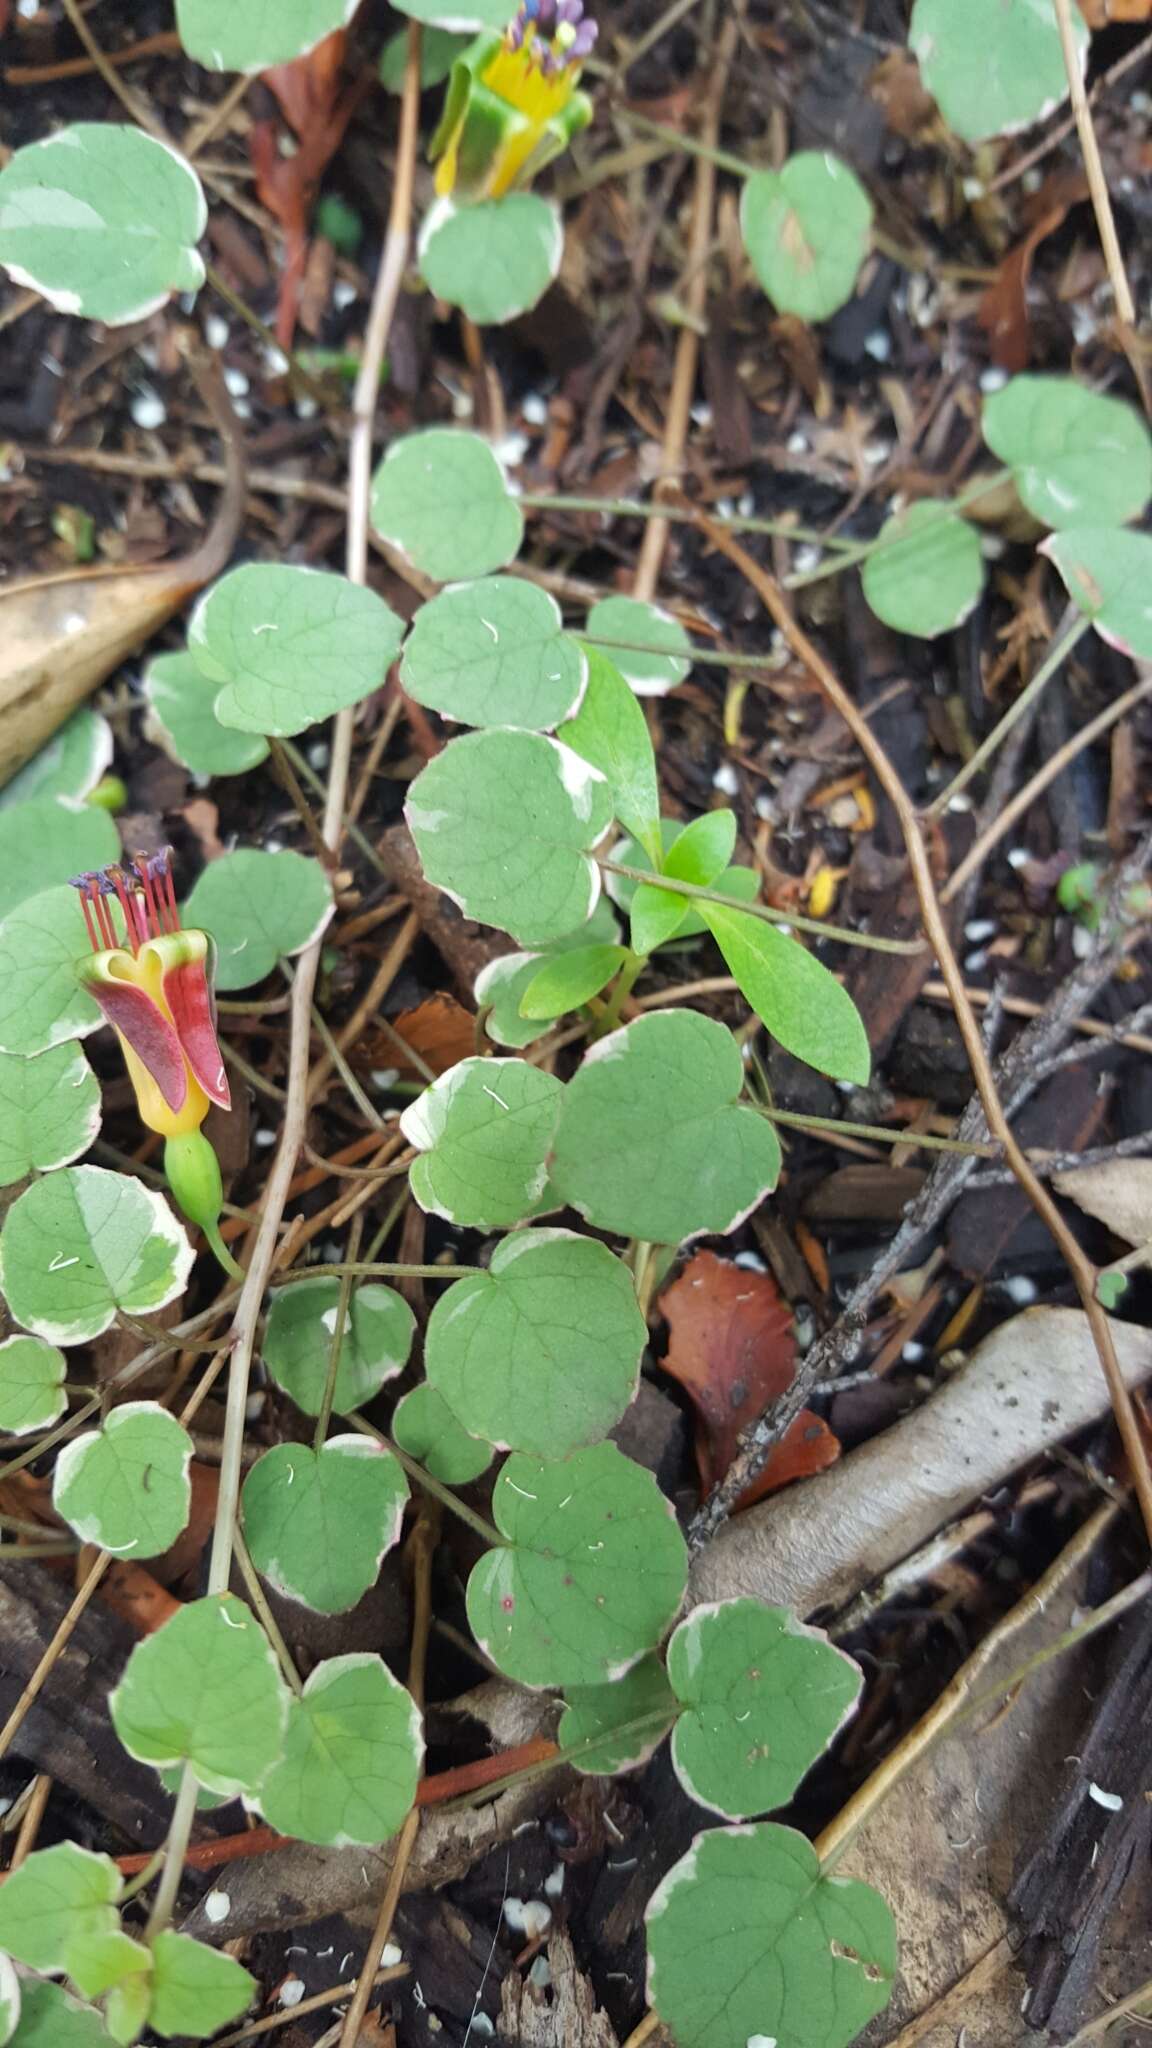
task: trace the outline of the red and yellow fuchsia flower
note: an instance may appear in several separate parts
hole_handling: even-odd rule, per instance
[[[230,1271],[238,1271],[218,1235],[222,1190],[217,1156],[199,1129],[213,1104],[230,1109],[230,1093],[217,1036],[213,986],[215,946],[207,932],[181,929],[168,849],[75,878],[93,953],[78,965],[77,976],[117,1034],[143,1124],[165,1138],[165,1175],[183,1211],[203,1229],[216,1255]],[[113,905],[118,905],[124,930],[120,937]]]

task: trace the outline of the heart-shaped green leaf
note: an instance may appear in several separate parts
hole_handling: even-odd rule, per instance
[[[921,499],[890,518],[881,530],[876,551],[866,558],[862,571],[863,592],[874,614],[893,629],[926,639],[958,627],[975,607],[984,586],[984,570],[980,539],[976,529],[942,502]]]
[[[60,1449],[53,1478],[53,1505],[84,1541],[118,1554],[150,1559],[168,1549],[187,1525],[191,1495],[189,1469],[194,1449],[192,1438],[166,1409],[153,1402],[124,1403],[111,1412],[101,1429],[82,1433]]]
[[[207,677],[189,653],[162,654],[149,665],[143,686],[151,712],[149,731],[173,758],[198,775],[233,776],[259,765],[269,753],[266,740],[255,734],[238,731],[220,723],[214,707],[220,692],[220,683]]]
[[[391,1434],[398,1447],[416,1460],[433,1476],[452,1486],[464,1486],[479,1476],[492,1461],[493,1445],[469,1434],[438,1392],[424,1381],[401,1397],[392,1416]]]
[[[0,1186],[9,1186],[27,1177],[33,1171],[46,1172],[70,1163],[86,1151],[100,1130],[100,1088],[84,1054],[72,1043],[63,1043],[29,1059],[0,1053]]]
[[[333,912],[331,887],[318,863],[288,849],[273,853],[244,849],[210,862],[198,879],[185,905],[185,923],[208,931],[218,944],[216,983],[221,992],[247,988],[271,972],[280,958],[300,952],[324,929]]]
[[[517,555],[523,536],[523,514],[508,485],[505,473],[491,447],[480,436],[460,430],[433,428],[403,437],[391,445],[373,477],[371,523],[380,536],[423,572],[440,582],[478,577],[504,567]]]
[[[119,1740],[135,1759],[159,1767],[189,1762],[202,1785],[227,1796],[255,1795],[268,1769],[281,1752],[289,1699],[271,1645],[247,1606],[230,1593],[192,1601],[135,1647],[108,1705]]]
[[[557,1120],[564,1084],[522,1060],[471,1058],[457,1063],[428,1087],[400,1117],[400,1132],[422,1154],[412,1165],[409,1177],[411,1192],[422,1208],[461,1226],[485,1228],[514,1224],[530,1214],[542,1198],[547,1182],[547,1161]]]
[[[608,784],[613,813],[622,827],[645,845],[654,859],[659,851],[659,806],[655,758],[646,718],[619,666],[600,649],[587,647],[588,675],[584,698],[577,713],[560,731],[558,737],[604,776]]]
[[[23,901],[0,924],[0,1051],[29,1058],[65,1041],[85,1037],[104,1022],[98,1006],[77,980],[77,966],[88,945],[77,893],[65,883]]]
[[[850,996],[811,952],[768,922],[708,901],[700,909],[741,991],[773,1035],[792,1055],[837,1079],[865,1086],[870,1076],[870,1050],[864,1024]]]
[[[56,1984],[26,1977],[21,1982],[21,2017],[16,2048],[108,2048],[109,2037],[100,2014],[94,2007],[82,2004]]]
[[[246,2011],[258,1988],[253,1977],[233,1958],[168,1928],[157,1935],[152,1943],[153,1973],[148,2019],[151,2028],[165,2038],[188,2035],[204,2040]]]
[[[258,1802],[267,1821],[285,1835],[324,1846],[377,1845],[389,1839],[401,1825],[414,1802],[423,1754],[422,1718],[414,1700],[376,1655],[350,1653],[320,1664],[310,1675],[299,1698],[292,1700],[282,1759],[269,1772]]]
[[[873,208],[864,187],[845,163],[829,151],[803,151],[789,158],[779,171],[760,169],[746,179],[740,205],[741,230],[751,264],[765,292],[779,310],[809,322],[827,319],[850,300],[870,244]]]
[[[219,686],[214,709],[219,723],[250,733],[290,736],[367,696],[382,683],[403,637],[403,623],[374,591],[337,574],[281,563],[249,563],[227,573],[199,600],[188,626],[188,652],[203,674]]]
[[[646,1655],[613,1684],[569,1689],[556,1738],[564,1751],[582,1743],[596,1744],[571,1759],[575,1769],[587,1775],[611,1775],[640,1766],[651,1756],[675,1720],[678,1707],[659,1656]]]
[[[502,197],[457,206],[449,197],[439,199],[426,217],[419,238],[418,255],[423,279],[435,297],[459,308],[478,325],[503,324],[522,315],[537,304],[558,274],[565,242],[558,207],[532,192],[514,192]]]
[[[619,1676],[658,1643],[678,1607],[686,1584],[686,1548],[669,1504],[650,1473],[625,1457],[611,1443],[601,1443],[551,1463],[513,1454],[502,1468],[493,1494],[492,1513],[508,1546],[488,1552],[474,1568],[466,1588],[469,1625],[485,1653],[516,1681],[535,1687],[596,1685]]]
[[[0,918],[31,896],[42,893],[47,886],[61,883],[86,870],[100,869],[120,857],[120,838],[110,814],[96,806],[68,802],[46,795],[0,812]]]
[[[691,1798],[730,1819],[741,1819],[788,1804],[804,1776],[856,1707],[862,1683],[860,1668],[819,1631],[802,1625],[790,1611],[751,1599],[697,1607],[675,1631],[667,1649],[667,1677],[682,1708],[673,1734],[672,1755],[677,1775]]]
[[[909,31],[910,48],[919,65],[924,85],[936,100],[945,123],[968,142],[1013,133],[1047,116],[1067,97],[1068,89],[1058,18],[1050,0],[968,0],[959,8],[953,0],[915,0]],[[1088,48],[1088,30],[1078,9],[1071,9],[1070,22],[1082,63]]]
[[[559,606],[549,594],[521,578],[497,576],[447,588],[419,609],[405,645],[400,677],[410,696],[449,719],[475,727],[506,726],[547,732],[573,714],[581,700],[587,676],[587,659],[578,641],[564,632]]]
[[[599,896],[599,874],[590,853],[610,820],[610,799],[606,782],[585,762],[556,740],[523,731],[494,729],[455,739],[434,758],[411,785],[405,813],[427,879],[450,896],[470,918],[505,929],[524,946],[541,946],[567,936],[590,917]]]
[[[186,53],[206,68],[217,71],[258,72],[294,61],[351,20],[359,0],[248,0],[238,8],[232,0],[176,0],[177,29]],[[215,2029],[190,2029],[204,2033]]]
[[[408,1488],[396,1457],[375,1442],[358,1434],[330,1438],[318,1452],[298,1443],[281,1444],[263,1455],[250,1470],[241,1493],[245,1527],[253,1562],[269,1582],[288,1597],[322,1613],[337,1613],[351,1608],[375,1582],[383,1556],[398,1539]]]
[[[0,1287],[16,1320],[45,1339],[65,1345],[84,1342],[109,1328],[119,1309],[140,1316],[162,1307],[182,1294],[195,1256],[187,1236],[163,1198],[131,1177],[88,1165],[55,1172],[33,1183],[13,1204],[0,1231]]]
[[[565,1090],[550,1167],[551,1181],[560,1199],[575,1206],[596,1228],[674,1246],[699,1233],[726,1234],[775,1186],[780,1164],[779,1146],[771,1127],[754,1111],[737,1103],[744,1082],[741,1056],[731,1033],[721,1024],[690,1011],[653,1012],[596,1043]]]
[[[120,1918],[117,1904],[124,1882],[113,1860],[67,1841],[49,1849],[33,1852],[17,1870],[10,1872],[0,1892],[0,1946],[19,1962],[37,1971],[53,1972],[69,1970],[72,1945],[119,1933]]]
[[[264,1361],[271,1376],[306,1415],[321,1413],[330,1350],[337,1321],[340,1290],[339,1280],[320,1274],[279,1290],[272,1299],[263,1348]],[[333,1404],[337,1413],[348,1414],[373,1398],[407,1363],[416,1321],[406,1301],[392,1289],[374,1282],[358,1286],[352,1295],[344,1327]]]
[[[104,717],[86,707],[75,713],[0,791],[0,811],[39,797],[53,796],[78,801],[93,791],[112,761],[113,747],[111,728]]]
[[[1039,548],[1054,563],[1071,596],[1104,639],[1124,653],[1142,661],[1152,658],[1152,537],[1142,533],[1103,527],[1085,527],[1050,535]],[[0,927],[0,955],[3,949],[3,927]]]
[[[63,1353],[40,1338],[17,1334],[0,1342],[0,1431],[14,1435],[26,1434],[49,1427],[67,1410],[67,1400],[64,1385],[67,1367]]]
[[[1141,417],[1126,402],[1094,391],[1070,376],[1017,375],[984,403],[983,432],[990,449],[1011,468],[1019,496],[1037,518],[1056,530],[1079,525],[1119,526],[1141,515],[1152,491],[1152,441]]]
[[[646,1331],[629,1270],[600,1243],[564,1230],[523,1231],[503,1240],[493,1253],[488,1270],[455,1282],[435,1304],[426,1332],[425,1363],[428,1379],[468,1431],[498,1446],[555,1457],[608,1435],[634,1397]]]
[[[610,643],[603,651],[637,695],[663,696],[685,679],[692,665],[692,647],[686,631],[674,617],[652,604],[620,595],[597,600],[587,615],[586,630],[589,640]]]

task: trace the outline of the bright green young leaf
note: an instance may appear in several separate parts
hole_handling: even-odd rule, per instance
[[[656,606],[624,596],[611,596],[594,603],[587,617],[586,632],[590,640],[614,643],[603,650],[636,695],[664,696],[685,679],[692,665],[692,648],[687,633],[677,620]],[[620,733],[628,745],[631,736],[623,728]]]
[[[645,883],[635,885],[632,899],[630,936],[632,951],[645,956],[682,933],[690,911],[689,899],[666,889]]]
[[[413,698],[451,720],[476,727],[509,726],[545,732],[575,712],[585,687],[588,661],[578,641],[563,631],[561,610],[549,593],[522,579],[500,576],[449,587],[419,609],[406,642],[401,667],[401,682]]]
[[[627,957],[626,949],[618,945],[598,945],[573,950],[544,961],[527,982],[520,1000],[520,1014],[530,1020],[549,1020],[579,1008],[602,990],[613,979]]]
[[[881,530],[876,551],[865,560],[862,570],[863,593],[873,613],[892,629],[929,639],[959,626],[977,604],[985,581],[980,535],[963,517],[950,514],[943,501],[921,500],[890,518]]]
[[[863,1681],[859,1667],[819,1631],[802,1625],[790,1611],[749,1598],[696,1608],[674,1632],[667,1650],[667,1677],[682,1708],[672,1736],[672,1759],[679,1779],[691,1798],[728,1818],[743,1819],[787,1804],[810,1768],[855,1709]]]
[[[686,1010],[650,1013],[595,1044],[564,1092],[551,1166],[552,1183],[561,1199],[577,1208],[596,1228],[671,1246],[700,1233],[727,1234],[775,1185],[780,1166],[780,1149],[770,1125],[753,1110],[737,1103],[743,1084],[743,1065],[733,1034],[716,1021]]]
[[[609,871],[605,872],[605,888],[612,901],[623,910],[633,912],[641,890],[639,926],[633,921],[632,942],[635,951],[651,951],[652,946],[637,944],[637,930],[644,941],[659,928],[665,934],[658,943],[665,943],[670,936],[683,941],[700,935],[707,929],[697,909],[687,898],[682,899],[673,925],[673,910],[666,900],[670,894]],[[685,829],[680,820],[664,818],[659,825],[660,862],[658,866],[645,848],[629,837],[611,846],[608,857],[611,861],[655,875],[663,871],[677,841]],[[761,881],[754,869],[738,865],[726,868],[714,881],[717,892],[745,903],[757,900]]]
[[[592,946],[615,944],[620,934],[610,899],[601,894],[590,919],[576,931],[552,943],[547,952],[509,953],[489,963],[476,978],[474,993],[477,1005],[491,1011],[485,1022],[486,1035],[498,1044],[519,1049],[541,1037],[547,1028],[547,1020],[525,1019],[518,1009],[522,995],[544,965],[568,951],[583,951]]]
[[[39,1338],[17,1334],[0,1342],[0,1432],[13,1435],[26,1434],[49,1427],[67,1410],[67,1398],[64,1388],[66,1361],[62,1352]]]
[[[523,536],[523,515],[495,453],[481,436],[461,430],[432,428],[400,438],[389,447],[373,478],[371,517],[376,532],[425,574],[441,582],[479,577],[505,566],[517,555]]]
[[[1111,1312],[1116,1310],[1128,1289],[1129,1283],[1127,1276],[1121,1273],[1104,1271],[1098,1277],[1096,1287],[1097,1298],[1104,1307]]]
[[[107,2029],[113,2040],[124,2047],[138,2041],[145,2025],[152,1993],[153,1961],[151,1950],[141,1947],[141,1953],[148,1966],[128,1973],[112,1986],[104,2001],[104,2010]]]
[[[454,31],[486,29],[504,30],[510,21],[508,0],[397,0],[398,11],[411,18],[433,26],[440,26]]]
[[[806,948],[766,921],[705,901],[700,908],[727,964],[747,1000],[779,1043],[797,1058],[837,1079],[865,1086],[871,1071],[870,1050],[864,1024],[851,998],[830,972]]]
[[[268,755],[268,744],[262,737],[225,726],[216,716],[215,703],[220,691],[220,683],[206,676],[189,653],[160,655],[149,664],[144,683],[145,695],[152,711],[148,729],[170,755],[196,775],[234,776],[259,765]]]
[[[10,1958],[0,1951],[0,2048],[4,2048],[12,2040],[21,2016],[21,1992],[20,1979]]]
[[[527,191],[458,206],[447,196],[436,201],[422,225],[417,253],[424,281],[435,297],[459,308],[478,325],[499,325],[521,316],[537,304],[557,276],[563,253],[563,229],[558,208],[537,194]]]
[[[182,1294],[195,1256],[187,1237],[162,1195],[149,1190],[133,1177],[87,1165],[68,1168],[35,1181],[13,1204],[0,1231],[0,1285],[14,1319],[40,1336],[63,1345],[84,1342],[109,1328],[119,1309],[140,1316],[161,1308]]]
[[[1094,526],[1053,534],[1039,548],[1054,563],[1072,598],[1107,642],[1135,659],[1152,659],[1152,538],[1147,534]],[[0,926],[0,955],[3,949],[4,928]]]
[[[486,1270],[455,1282],[436,1302],[426,1332],[425,1365],[428,1379],[467,1430],[500,1447],[556,1457],[608,1435],[634,1397],[646,1332],[629,1269],[598,1241],[558,1229],[522,1231],[501,1241]]]
[[[424,1381],[401,1397],[392,1416],[391,1434],[398,1447],[420,1463],[434,1477],[451,1486],[464,1486],[479,1477],[492,1461],[493,1445],[469,1434],[438,1391]]]
[[[508,1545],[488,1552],[472,1570],[466,1593],[469,1624],[481,1648],[509,1677],[534,1688],[598,1685],[619,1676],[658,1643],[680,1604],[686,1581],[686,1548],[670,1505],[650,1473],[622,1455],[612,1443],[599,1443],[560,1461],[543,1462],[516,1453],[503,1466],[493,1493],[492,1514]]]
[[[112,1859],[68,1842],[32,1854],[0,1886],[0,1946],[17,1961],[37,1971],[55,1973],[69,1968],[72,1944],[120,1931],[118,1904],[124,1880]]]
[[[660,1658],[647,1654],[618,1680],[606,1685],[569,1689],[557,1736],[561,1750],[598,1738],[596,1746],[571,1759],[575,1769],[586,1775],[610,1775],[639,1767],[652,1755],[675,1720],[678,1708]]]
[[[590,853],[611,818],[608,786],[595,770],[559,742],[531,732],[495,729],[455,739],[428,764],[411,786],[405,813],[427,879],[448,894],[470,918],[506,930],[524,946],[546,945],[569,934],[592,914],[599,894],[598,872]]]
[[[338,1279],[320,1274],[279,1290],[272,1299],[262,1354],[270,1375],[306,1415],[320,1414],[327,1376],[329,1355],[337,1320],[340,1288]],[[385,1383],[401,1372],[408,1359],[415,1325],[413,1314],[403,1297],[387,1286],[370,1282],[354,1289],[345,1322],[335,1385],[334,1409],[345,1415],[373,1398]]]
[[[359,0],[246,0],[238,7],[233,0],[176,0],[177,30],[187,54],[207,69],[218,71],[258,72],[293,61],[314,47],[323,38],[349,23]],[[212,2030],[199,2027],[188,2030],[203,2033]]]
[[[468,1058],[438,1077],[406,1110],[400,1120],[401,1134],[422,1153],[410,1168],[410,1192],[423,1209],[461,1226],[485,1228],[517,1223],[533,1212],[547,1185],[547,1160],[556,1126],[564,1084],[521,1059]]]
[[[196,293],[206,274],[196,246],[206,227],[207,209],[199,180],[189,164],[172,149],[136,127],[103,122],[73,124],[44,140],[16,151],[0,174],[0,262],[15,282],[33,287],[59,311],[118,326],[137,321],[160,308],[174,292]]]
[[[0,923],[0,1051],[30,1057],[64,1041],[87,1036],[103,1022],[98,1006],[76,980],[77,962],[90,950],[77,893],[64,883],[25,900]]]
[[[119,1555],[132,1554],[135,1559],[154,1558],[171,1546],[187,1525],[191,1495],[189,1469],[194,1449],[192,1439],[168,1410],[153,1402],[133,1402],[113,1409],[101,1429],[85,1432],[60,1448],[53,1478],[53,1506],[83,1540]]]
[[[779,2048],[846,2048],[889,2000],[896,1969],[896,1936],[891,1914],[881,1896],[863,1883],[823,1874],[815,1851],[803,1835],[771,1822],[703,1832],[660,1883],[646,1910],[649,1959],[648,1991],[653,2007],[683,2048],[746,2048],[749,2041],[771,2041]]]
[[[958,8],[953,0],[915,0],[908,37],[926,89],[932,94],[947,125],[968,142],[1013,133],[1047,117],[1069,95],[1057,14],[1050,0],[967,0]],[[1087,53],[1088,32],[1079,10],[1073,8],[1071,18],[1082,63]]]
[[[811,322],[827,319],[850,300],[870,245],[873,207],[866,191],[847,164],[828,151],[804,151],[790,157],[779,171],[759,170],[746,179],[740,205],[741,232],[752,267],[766,294],[780,311]]]
[[[246,2011],[258,1988],[252,1976],[234,1959],[171,1929],[159,1933],[153,1942],[154,1972],[148,2025],[164,2038],[189,2035],[201,2040],[213,2034]]]
[[[300,1698],[292,1700],[283,1756],[266,1778],[258,1803],[267,1821],[284,1834],[300,1840],[333,1847],[380,1844],[396,1833],[413,1805],[423,1757],[422,1717],[412,1697],[375,1654],[348,1654],[323,1662],[310,1674]]]
[[[46,1172],[72,1162],[87,1150],[101,1129],[100,1087],[81,1049],[67,1042],[29,1059],[0,1053],[0,1186],[13,1185],[35,1171]]]
[[[56,797],[79,801],[95,788],[111,762],[113,750],[112,731],[105,717],[86,707],[74,714],[42,749],[35,754],[0,791],[0,811],[39,797]]]
[[[148,1950],[117,1926],[114,1931],[73,1935],[68,1948],[67,1971],[71,1980],[85,1998],[98,1998],[124,1980],[150,1975],[151,1958]]]
[[[685,881],[696,886],[719,886],[719,878],[727,868],[735,847],[737,823],[734,813],[725,807],[700,815],[677,834],[664,859],[664,872],[671,879]]]
[[[99,2013],[90,2006],[81,2004],[56,1984],[26,1977],[21,1983],[21,2013],[19,2029],[14,2039],[14,2048],[108,2048],[109,2037]]]
[[[227,573],[199,600],[188,626],[188,652],[203,674],[219,686],[214,711],[220,723],[250,733],[290,736],[360,700],[381,685],[401,643],[403,622],[374,591],[337,574],[281,563],[249,563]]]
[[[300,1443],[284,1443],[265,1453],[250,1470],[241,1493],[245,1528],[253,1562],[270,1583],[288,1597],[324,1614],[346,1611],[375,1583],[382,1558],[398,1539],[408,1487],[396,1457],[373,1440],[356,1434],[329,1438],[318,1453]]]
[[[102,868],[121,857],[120,838],[112,818],[99,807],[43,796],[0,812],[0,919],[25,900],[86,870]]]
[[[223,992],[250,987],[272,971],[279,959],[300,952],[324,929],[334,911],[331,889],[319,863],[288,849],[273,853],[245,848],[210,862],[196,882],[184,908],[185,924],[207,930],[219,946],[216,985]]]
[[[1021,499],[1038,519],[1056,530],[1078,525],[1119,526],[1141,515],[1152,491],[1152,440],[1140,415],[1125,402],[1093,391],[1070,376],[1018,375],[985,402],[983,417],[984,440],[1000,460],[1010,466]]]
[[[425,27],[421,41],[420,64],[422,90],[429,90],[445,81],[457,57],[468,47],[469,36],[433,26]],[[408,31],[402,30],[387,40],[382,49],[379,66],[380,81],[387,90],[398,94],[402,92],[407,63],[408,47]],[[505,0],[499,0],[502,9]]]
[[[138,1760],[161,1768],[189,1761],[202,1785],[227,1796],[254,1794],[281,1750],[288,1698],[271,1645],[249,1608],[232,1594],[206,1597],[181,1607],[170,1621],[136,1645],[108,1705],[120,1743]]]
[[[623,828],[645,846],[653,859],[659,848],[659,806],[655,758],[645,716],[619,666],[600,650],[589,646],[587,687],[579,709],[557,736],[603,775],[609,786],[613,814]]]

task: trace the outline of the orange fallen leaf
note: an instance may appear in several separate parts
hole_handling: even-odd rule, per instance
[[[1071,208],[1089,195],[1084,175],[1077,171],[1052,174],[1029,203],[1028,216],[1031,224],[1025,238],[1003,258],[978,307],[977,320],[988,335],[994,364],[1015,374],[1025,369],[1031,359],[1032,339],[1027,293],[1034,258],[1040,243],[1061,226]]]
[[[795,1348],[791,1315],[771,1277],[702,1251],[696,1254],[660,1301],[670,1329],[670,1344],[661,1367],[684,1388],[698,1417],[696,1451],[702,1489],[707,1492],[725,1475],[737,1452],[741,1431],[791,1386],[795,1373]],[[825,1423],[810,1410],[804,1409],[774,1451],[759,1479],[740,1500],[741,1508],[786,1483],[822,1470],[839,1458],[840,1445]]]
[[[402,1074],[420,1076],[419,1069],[403,1056],[405,1046],[438,1076],[476,1052],[475,1016],[447,992],[439,992],[391,1020],[396,1037],[384,1032],[366,1033],[356,1047],[357,1063],[398,1070]]]

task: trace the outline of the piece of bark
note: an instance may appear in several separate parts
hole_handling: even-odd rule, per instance
[[[134,1848],[162,1840],[172,1806],[154,1772],[133,1761],[120,1745],[107,1716],[106,1701],[136,1643],[136,1633],[105,1607],[86,1608],[44,1687],[13,1738],[10,1752],[50,1775],[119,1830]],[[0,1678],[0,1719],[8,1718],[70,1605],[73,1591],[67,1581],[34,1564],[0,1566],[0,1642],[4,1647]]]
[[[949,1219],[947,1242],[950,1263],[969,1279],[980,1279],[1037,1244],[1046,1255],[1051,1243],[1046,1226],[1036,1216],[1028,1196],[1015,1181],[1009,1185],[962,1194]],[[1095,1061],[1065,1069],[1042,1084],[1014,1122],[1015,1133],[1022,1148],[1043,1147],[1055,1153],[1076,1153],[1090,1146],[1108,1109],[1108,1095],[1101,1088]]]
[[[565,1931],[557,1928],[548,1941],[547,1956],[551,1972],[551,1985],[544,1991],[512,1969],[503,1980],[498,2028],[499,2036],[524,2048],[617,2048],[617,2037],[606,2014],[597,2005],[593,1987],[577,1966],[571,1940]]]
[[[407,827],[401,824],[385,829],[376,846],[390,881],[416,912],[423,929],[450,970],[464,1003],[472,1004],[475,978],[483,967],[512,949],[503,935],[466,918],[445,894],[425,881],[416,848]]]

